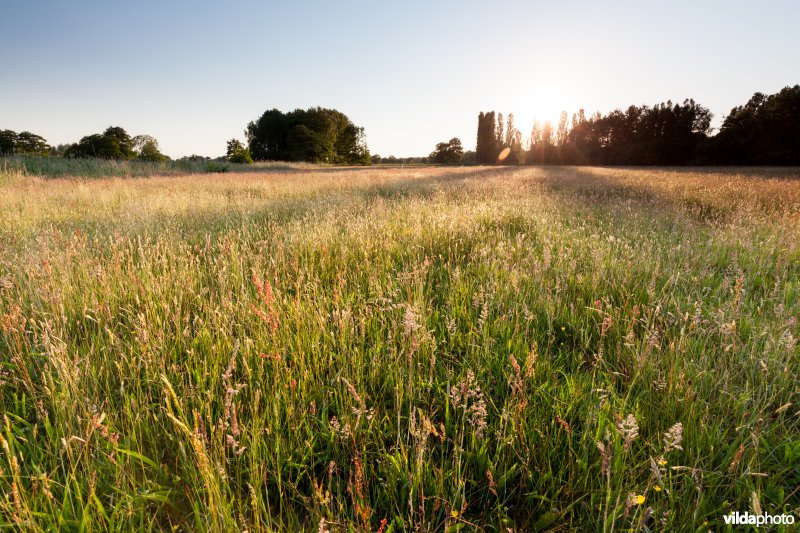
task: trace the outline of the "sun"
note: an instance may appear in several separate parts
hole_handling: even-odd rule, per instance
[[[569,87],[551,86],[545,86],[533,91],[526,100],[526,105],[520,108],[519,112],[515,114],[515,127],[525,134],[529,134],[533,126],[537,121],[540,128],[547,122],[551,123],[553,130],[557,128],[561,119],[562,113],[566,112],[568,124],[572,119],[572,115],[578,113],[581,106],[578,99],[573,95],[573,91]]]

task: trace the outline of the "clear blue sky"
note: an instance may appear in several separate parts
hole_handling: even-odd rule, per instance
[[[174,158],[193,153],[214,156],[224,153],[227,138],[243,138],[245,124],[273,106],[285,111],[319,105],[339,109],[365,128],[371,153],[402,156],[428,154],[437,142],[459,136],[468,150],[475,148],[476,116],[481,109],[515,113],[517,126],[528,136],[534,118],[555,119],[560,109],[606,112],[614,108],[692,97],[715,113],[715,125],[733,106],[744,103],[755,91],[772,92],[800,82],[800,5],[799,1],[729,2],[693,1],[653,2],[643,0],[611,2],[588,1],[401,2],[361,1],[234,2],[142,1],[135,2],[0,0],[0,129],[29,130],[44,136],[52,144],[71,142],[116,124],[133,134],[149,133],[159,140],[163,151]]]

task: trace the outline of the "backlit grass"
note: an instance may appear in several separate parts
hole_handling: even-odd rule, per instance
[[[435,168],[349,169],[299,167],[272,171],[137,178],[45,179],[6,169],[0,186],[0,522],[24,530],[383,530],[666,530],[721,529],[723,515],[734,511],[800,514],[800,428],[798,404],[800,285],[800,181],[795,170],[691,170],[556,168]]]

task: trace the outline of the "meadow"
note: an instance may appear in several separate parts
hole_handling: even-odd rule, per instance
[[[665,531],[724,530],[723,516],[733,511],[800,515],[800,325],[800,171],[793,169],[687,169],[558,167],[344,168],[289,165],[218,174],[120,171],[120,177],[77,177],[5,165],[0,175],[0,525],[20,530],[339,531]]]

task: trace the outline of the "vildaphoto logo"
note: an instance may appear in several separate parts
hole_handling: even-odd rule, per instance
[[[766,513],[758,514],[752,514],[748,512],[741,513],[739,512],[733,512],[723,517],[725,525],[754,525],[757,527],[764,525],[790,525],[795,523],[795,517],[792,515],[780,514],[782,515],[771,515]]]

